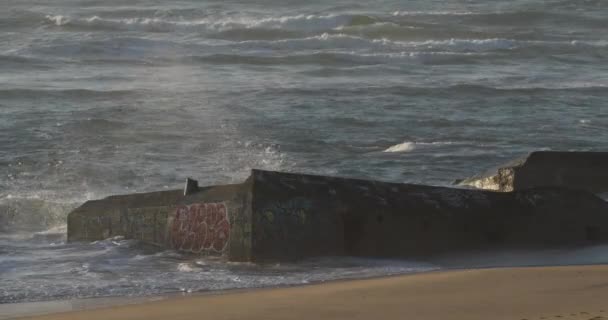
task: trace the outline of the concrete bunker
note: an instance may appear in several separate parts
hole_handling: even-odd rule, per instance
[[[310,257],[343,255],[375,257],[424,257],[447,252],[507,248],[543,247],[604,242],[608,240],[608,203],[586,191],[550,187],[534,188],[511,192],[499,192],[441,187],[253,170],[249,178],[240,184],[192,188],[192,183],[186,195],[180,190],[116,196],[86,202],[68,216],[68,241],[93,241],[115,236],[137,239],[151,245],[204,255],[220,255],[234,261],[260,261],[293,260]]]

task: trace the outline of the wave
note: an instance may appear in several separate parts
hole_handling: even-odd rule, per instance
[[[586,96],[594,94],[608,96],[608,84],[592,83],[576,83],[564,84],[566,83],[553,86],[541,86],[497,87],[475,84],[460,84],[444,86],[409,86],[397,85],[355,86],[348,88],[320,88],[316,89],[292,88],[269,88],[263,94],[268,96],[285,95],[308,96],[323,96],[340,94],[347,96],[353,96],[388,95],[414,97],[426,97],[430,96],[439,97],[454,97],[455,95],[490,96],[505,95],[503,96],[523,95],[528,96],[537,94],[542,95],[550,94],[557,92]]]
[[[392,13],[393,16],[445,16],[452,15],[456,16],[469,15],[474,15],[475,13],[471,11],[405,11],[397,10]]]
[[[310,50],[333,49],[379,49],[383,47],[398,45],[398,44],[387,39],[368,39],[356,36],[348,35],[341,33],[322,33],[324,34],[314,36],[296,39],[287,39],[271,41],[243,41],[233,45],[241,49],[245,49],[250,46],[256,49],[291,50]]]
[[[78,205],[77,203],[47,200],[34,197],[18,197],[9,196],[0,199],[0,228],[0,232],[12,232],[29,230],[36,231],[48,230],[65,225],[68,213]]]
[[[111,37],[104,39],[85,40],[79,39],[57,39],[44,45],[19,50],[19,54],[39,57],[44,56],[45,58],[54,57],[54,63],[59,64],[59,63],[68,64],[84,59],[95,61],[106,61],[119,63],[124,62],[131,62],[135,64],[147,65],[149,63],[145,59],[149,58],[164,57],[174,57],[186,54],[187,50],[195,51],[213,47],[204,45],[196,46],[190,46],[175,41],[165,40],[156,40],[139,37]],[[210,43],[219,41],[208,41]]]
[[[179,62],[187,64],[192,63],[238,65],[311,65],[331,67],[348,67],[382,65],[386,64],[407,62],[416,64],[420,63],[425,64],[465,64],[472,63],[477,56],[469,53],[460,54],[447,52],[429,53],[412,52],[384,53],[377,54],[371,53],[366,53],[360,54],[352,52],[315,52],[311,53],[299,53],[288,55],[259,56],[240,54],[216,54],[201,56],[193,56],[181,58]]]
[[[601,93],[608,94],[608,83],[587,83],[571,82],[569,83],[562,83],[551,85],[539,86],[509,86],[495,87],[472,84],[465,84],[450,86],[443,89],[447,91],[451,91],[486,94],[544,94],[556,91],[568,91],[572,93],[578,92],[582,94]]]
[[[415,146],[415,143],[405,141],[407,142],[400,143],[389,147],[382,152],[392,153],[396,153],[407,152],[414,150]]]
[[[252,56],[236,54],[217,54],[202,56],[193,56],[182,59],[183,63],[223,64],[230,65],[235,64],[250,65],[309,65],[307,64],[346,67],[367,64],[377,64],[371,60],[367,62],[358,60],[353,54],[327,53],[313,53],[311,54],[285,55],[275,56]]]
[[[44,19],[44,14],[27,10],[12,9],[14,10],[4,10],[0,11],[0,30],[7,31],[18,30],[24,28],[35,26],[40,23],[40,19]]]
[[[57,89],[29,89],[15,88],[13,89],[0,89],[0,96],[5,99],[24,99],[43,98],[41,99],[56,98],[83,99],[114,99],[131,97],[139,93],[137,91],[127,90],[109,90],[105,91],[84,89],[63,89],[65,90]]]
[[[443,50],[448,49],[451,51],[486,51],[497,50],[512,49],[518,46],[519,42],[515,40],[495,38],[496,39],[462,39],[436,40],[431,40],[419,42],[409,42],[413,47],[429,49],[441,49]]]
[[[421,22],[408,21],[404,22],[381,21],[373,24],[360,26],[345,26],[336,28],[335,30],[345,34],[360,36],[368,38],[387,38],[392,40],[413,41],[421,41],[431,39],[441,40],[455,38],[494,38],[504,36],[504,34],[489,30],[471,30],[465,26],[461,27],[453,27],[447,28]]]
[[[567,20],[569,25],[596,28],[608,28],[608,21],[583,12],[574,14],[566,12],[534,11],[477,12],[462,10],[411,11],[399,10],[392,12],[363,13],[299,14],[279,16],[244,13],[223,12],[215,10],[203,10],[199,8],[179,9],[117,9],[89,11],[90,16],[80,16],[57,13],[47,14],[33,11],[19,10],[10,11],[6,14],[0,14],[0,29],[10,28],[37,27],[41,21],[48,26],[87,31],[106,31],[187,32],[222,33],[246,39],[241,35],[229,31],[240,31],[253,37],[257,34],[264,37],[267,30],[304,33],[319,32],[351,27],[375,28],[383,25],[395,28],[393,35],[398,36],[400,32],[408,34],[408,28],[440,36],[447,33],[449,37],[463,37],[467,34],[485,34],[472,26],[481,25],[512,25],[521,28],[526,26],[549,25],[562,28]],[[262,30],[252,34],[250,30]]]
[[[283,39],[231,41],[212,39],[196,43],[183,43],[165,40],[157,40],[135,37],[118,37],[104,40],[76,41],[56,41],[50,45],[21,51],[21,55],[54,56],[63,59],[55,62],[70,63],[76,61],[91,63],[125,63],[146,66],[159,63],[169,63],[181,60],[186,62],[199,61],[207,61],[223,63],[270,64],[275,60],[279,64],[288,64],[291,57],[294,64],[301,64],[303,59],[315,63],[315,58],[302,58],[308,56],[318,56],[321,64],[325,60],[347,61],[351,63],[372,64],[381,64],[405,60],[422,63],[434,64],[467,63],[485,55],[488,59],[500,58],[507,54],[512,57],[533,57],[539,54],[582,53],[594,60],[593,55],[602,55],[608,47],[608,42],[604,40],[592,41],[526,41],[503,38],[459,39],[412,41],[398,41],[383,37],[371,38],[333,31],[305,37]],[[36,63],[36,61],[14,61],[9,60],[5,63]],[[323,59],[329,57],[333,59]]]
[[[419,146],[429,147],[432,146],[445,146],[461,144],[467,144],[463,142],[443,141],[425,142],[417,141],[419,142],[408,141],[404,141],[404,142],[393,145],[383,150],[384,153],[400,153],[409,152],[415,150]]]
[[[256,49],[291,50],[304,50],[337,49],[347,48],[352,49],[390,49],[395,50],[407,48],[413,49],[455,52],[475,52],[514,49],[528,46],[551,47],[608,47],[608,41],[603,40],[595,41],[526,41],[502,38],[470,39],[462,39],[454,38],[443,40],[405,41],[396,41],[385,37],[377,38],[370,38],[341,33],[327,33],[302,38],[267,41],[251,40],[232,43],[226,45],[243,50],[250,48]]]
[[[183,19],[184,15],[166,14],[159,15],[155,13],[145,12],[138,13],[136,17],[110,17],[113,12],[104,12],[102,16],[96,15],[85,17],[75,17],[58,14],[50,14],[45,16],[46,23],[56,26],[64,27],[105,30],[137,30],[153,32],[169,32],[183,30],[199,31],[203,30],[214,31],[222,31],[236,29],[279,29],[306,32],[315,32],[350,26],[368,26],[377,23],[393,23],[399,25],[407,25],[411,23],[422,22],[428,18],[431,26],[438,21],[442,24],[451,23],[452,19],[458,19],[463,25],[478,24],[505,24],[518,26],[568,22],[591,27],[608,27],[608,22],[604,19],[599,19],[581,14],[573,14],[539,11],[487,12],[455,11],[403,11],[399,10],[391,13],[379,14],[303,14],[280,16],[263,16],[255,15],[218,13],[214,15],[199,13],[202,18],[198,18],[194,15],[185,15],[190,19]],[[28,13],[28,20],[39,18],[37,13]]]
[[[11,55],[0,55],[0,69],[33,70],[50,70],[56,68],[51,61],[30,57]]]
[[[381,53],[399,54],[406,49],[421,51],[472,52],[477,52],[510,49],[527,44],[524,42],[507,39],[459,39],[416,41],[396,41],[386,38],[369,38],[341,33],[325,33],[306,37],[272,40],[261,40],[227,41],[213,40],[195,44],[181,44],[176,42],[129,37],[101,40],[70,42],[62,42],[35,49],[33,53],[74,57],[75,56],[93,56],[97,58],[105,56],[111,57],[115,60],[128,59],[143,57],[176,57],[194,52],[204,52],[210,54],[222,54],[229,51],[261,53],[270,52],[299,52],[307,50],[346,50],[351,53],[363,52],[367,51],[372,54]],[[569,41],[566,45],[574,45]]]
[[[402,41],[393,41],[394,44],[403,47],[417,48],[423,50],[445,50],[451,52],[474,52],[533,48],[544,50],[551,49],[553,54],[557,51],[567,49],[590,48],[608,48],[608,41],[604,40],[590,41],[579,40],[567,41],[544,41],[520,40],[501,38],[477,39],[462,39],[450,38],[452,39],[440,40],[410,41],[406,42]],[[375,42],[382,41],[386,43],[391,41],[385,39],[379,40],[371,40]]]
[[[588,41],[582,40],[573,40],[568,43],[573,46],[587,47],[604,48],[608,47],[608,40],[598,40],[592,41],[586,40]]]
[[[568,48],[587,47],[608,48],[608,41],[603,40],[591,41],[574,40],[570,41],[531,41],[500,38],[472,39],[462,39],[454,38],[443,40],[405,41],[396,41],[385,37],[379,38],[369,38],[341,33],[324,33],[319,35],[296,39],[287,39],[271,41],[243,41],[230,45],[242,49],[249,47],[279,50],[289,49],[294,50],[329,49],[351,48],[356,49],[399,49],[408,48],[422,50],[457,52],[473,52],[505,50],[528,47],[537,47],[545,49],[548,47],[556,49],[564,47]]]
[[[546,10],[508,11],[483,12],[465,11],[405,11],[397,10],[392,14],[395,18],[402,19],[429,19],[443,23],[449,23],[455,20],[465,25],[476,24],[484,25],[489,24],[494,25],[512,25],[520,27],[524,26],[552,24],[558,26],[563,26],[563,21],[568,21],[569,26],[577,25],[582,26],[600,28],[608,27],[608,21],[582,13],[576,14]]]
[[[61,15],[49,15],[45,17],[47,23],[53,26],[105,30],[138,30],[152,32],[169,32],[181,30],[199,31],[203,30],[212,31],[223,31],[237,29],[279,29],[310,32],[329,30],[342,26],[351,25],[361,25],[372,24],[378,20],[372,16],[362,15],[339,14],[319,15],[302,15],[271,17],[223,16],[212,18],[206,18],[198,20],[170,20],[158,17],[148,18],[139,17],[135,18],[112,19],[93,16],[86,18],[78,18]]]
[[[183,57],[182,61],[187,63],[192,62],[230,64],[249,64],[258,65],[289,64],[293,65],[308,64],[331,65],[342,66],[383,64],[407,61],[415,63],[435,64],[468,63],[473,61],[487,52],[512,49],[517,46],[517,41],[505,39],[453,39],[445,41],[432,41],[410,42],[392,41],[388,39],[369,39],[340,33],[334,34],[324,33],[320,35],[298,39],[290,39],[271,41],[245,41],[206,48],[207,55]],[[226,49],[241,52],[240,54],[225,54]]]
[[[207,36],[211,39],[234,41],[263,40],[268,41],[295,38],[301,36],[301,33],[296,31],[290,30],[259,28],[253,28],[249,29],[233,29],[218,31]]]
[[[439,87],[419,87],[403,86],[381,87],[375,89],[381,91],[386,94],[404,95],[411,96],[425,96],[429,95],[440,96],[452,96],[456,94],[461,95],[500,96],[527,95],[541,95],[550,94],[557,91],[572,94],[589,95],[593,94],[608,95],[608,84],[594,83],[561,83],[563,84],[539,86],[541,85],[525,86],[507,86],[497,87],[475,84],[461,84]],[[374,90],[372,88],[365,90]]]
[[[564,21],[568,21],[569,26],[577,25],[591,27],[608,27],[608,21],[605,19],[599,19],[581,14],[572,14],[544,11],[515,11],[511,12],[500,12],[482,13],[464,16],[464,23],[470,23],[500,25],[515,25],[519,27],[530,25],[545,25],[550,24],[559,25],[563,25]]]

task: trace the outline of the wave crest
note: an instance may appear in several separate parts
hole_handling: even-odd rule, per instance
[[[23,230],[47,230],[50,228],[65,225],[68,213],[78,205],[77,203],[68,203],[32,198],[5,197],[0,200],[0,232]]]
[[[415,143],[406,141],[402,143],[391,146],[383,151],[383,152],[390,153],[396,153],[407,152],[411,151],[415,149]]]
[[[222,31],[234,29],[279,29],[310,32],[329,30],[345,26],[369,25],[378,21],[373,16],[362,15],[340,14],[316,15],[307,15],[301,14],[292,16],[269,17],[225,16],[214,18],[205,18],[198,20],[170,20],[156,17],[152,18],[145,18],[141,17],[133,18],[115,19],[103,18],[96,16],[85,18],[73,18],[61,15],[49,15],[45,17],[47,22],[55,26],[66,27],[129,30],[139,30],[155,32],[169,32],[179,30],[195,30]]]

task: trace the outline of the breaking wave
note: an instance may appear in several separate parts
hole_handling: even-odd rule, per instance
[[[0,14],[0,28],[12,29],[38,25],[42,21],[51,26],[95,31],[112,30],[162,32],[185,31],[223,31],[227,30],[276,29],[310,32],[319,31],[351,26],[370,26],[377,23],[392,23],[396,25],[415,25],[422,20],[429,19],[445,23],[458,22],[477,25],[498,24],[538,25],[548,23],[560,26],[565,20],[574,25],[597,28],[608,28],[606,19],[590,16],[536,10],[524,11],[418,10],[400,10],[367,14],[339,13],[325,14],[297,14],[280,16],[264,15],[249,13],[226,13],[216,14],[212,11],[207,11],[194,8],[188,9],[159,10],[155,9],[131,9],[117,8],[110,10],[100,8],[91,12],[86,16],[69,15],[65,13],[49,12],[44,13],[31,10],[13,10]]]
[[[340,67],[352,67],[370,65],[377,65],[404,62],[432,64],[466,63],[477,56],[469,53],[460,54],[440,52],[436,53],[404,52],[392,53],[364,53],[360,54],[347,52],[324,52],[318,53],[314,52],[309,54],[304,53],[291,55],[259,56],[230,54],[216,54],[204,56],[196,56],[183,58],[181,62],[188,63],[223,64],[262,65],[314,65]]]
[[[479,12],[462,10],[450,11],[443,11],[439,10],[433,11],[417,11],[397,10],[392,13],[393,16],[406,18],[435,17],[442,19],[448,19],[452,18],[461,20],[466,22],[484,25],[487,24],[515,24],[520,26],[527,25],[535,25],[547,23],[555,23],[560,24],[567,20],[571,24],[595,27],[604,27],[608,26],[608,22],[604,19],[600,19],[592,17],[571,14],[551,12],[547,10],[541,11],[536,10],[522,11],[499,11]]]
[[[325,32],[317,35],[284,39],[231,41],[221,40],[210,40],[193,44],[182,44],[164,40],[155,40],[130,37],[118,37],[109,39],[54,43],[31,50],[23,50],[18,53],[25,56],[29,55],[51,57],[62,63],[71,63],[79,60],[88,64],[116,63],[120,62],[145,67],[156,64],[163,64],[182,61],[187,63],[195,61],[228,64],[276,64],[331,63],[360,65],[390,63],[396,61],[408,61],[433,64],[466,63],[480,59],[492,59],[499,58],[506,53],[531,57],[540,54],[578,53],[583,49],[593,60],[593,56],[603,55],[608,47],[607,41],[526,41],[502,38],[407,41],[392,40],[388,38],[371,38],[338,32]],[[4,62],[11,65],[25,63],[34,58],[0,57],[0,65]],[[35,61],[43,61],[37,57]]]
[[[385,38],[369,38],[341,33],[325,33],[309,37],[268,41],[260,41],[256,40],[235,42],[227,44],[223,44],[219,46],[228,46],[244,50],[248,48],[282,50],[288,49],[293,50],[349,49],[390,49],[395,50],[407,48],[421,50],[428,50],[448,52],[478,52],[511,49],[522,47],[539,47],[546,48],[573,47],[581,46],[586,47],[608,47],[608,41],[601,40],[597,41],[526,41],[501,38],[479,39],[457,39],[414,41],[398,41]]]
[[[388,23],[399,26],[416,25],[417,21],[409,21],[410,18],[417,19],[436,16],[442,19],[463,19],[468,23],[484,25],[488,23],[510,24],[517,20],[517,24],[528,25],[533,25],[545,22],[554,22],[567,21],[580,25],[595,27],[608,27],[608,22],[602,19],[572,15],[533,11],[527,12],[482,12],[460,11],[398,11],[375,15],[355,14],[304,14],[280,16],[237,15],[233,14],[213,15],[201,14],[201,18],[191,17],[185,19],[180,16],[172,17],[157,16],[149,13],[147,17],[143,16],[114,18],[104,15],[94,15],[87,17],[76,17],[60,14],[49,14],[44,17],[45,22],[49,25],[60,27],[90,30],[114,30],[158,32],[189,31],[207,31],[214,32],[230,30],[266,29],[270,30],[277,29],[304,32],[317,32],[348,27],[369,26]],[[38,13],[28,13],[29,19],[38,18]]]
[[[395,153],[402,152],[406,152],[414,150],[415,146],[416,145],[412,142],[402,142],[404,143],[397,144],[389,147],[382,152]]]
[[[392,13],[393,16],[449,16],[453,15],[455,16],[470,15],[474,15],[475,13],[471,11],[403,11],[397,10]]]
[[[416,142],[406,141],[401,143],[393,145],[385,149],[383,152],[388,153],[400,153],[407,152],[415,150],[419,146],[442,146],[458,144],[465,144],[463,143],[458,143],[450,141],[446,141],[424,142]]]
[[[475,14],[465,15],[467,22],[479,24],[488,24],[497,25],[504,24],[508,25],[515,24],[520,26],[531,25],[536,25],[550,23],[560,24],[567,20],[570,24],[594,27],[608,27],[608,22],[604,19],[599,19],[591,17],[571,14],[550,12],[551,11],[531,11],[517,11],[495,12],[483,12]]]
[[[153,32],[168,32],[181,30],[192,31],[200,30],[217,31],[222,31],[234,29],[281,29],[313,32],[315,31],[332,29],[343,26],[372,24],[378,20],[373,17],[365,15],[334,14],[324,15],[302,15],[274,17],[263,17],[259,18],[242,16],[226,16],[219,18],[205,18],[198,20],[168,20],[161,18],[132,18],[116,19],[102,18],[98,16],[93,16],[86,18],[77,18],[61,15],[49,15],[45,17],[47,22],[55,26],[105,30],[137,30]]]
[[[38,231],[65,225],[68,213],[79,204],[75,202],[67,202],[47,200],[35,197],[20,197],[8,196],[0,199],[0,232],[13,232],[21,230]]]

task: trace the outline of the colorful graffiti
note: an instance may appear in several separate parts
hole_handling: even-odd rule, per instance
[[[170,240],[172,248],[182,251],[197,253],[206,252],[214,252],[221,253],[226,249],[230,235],[230,224],[227,209],[225,203],[205,203],[201,204],[196,204],[179,206],[175,211],[172,223],[170,229]]]

